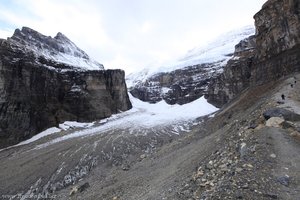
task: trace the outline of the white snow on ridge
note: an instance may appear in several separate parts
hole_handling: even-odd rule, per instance
[[[222,61],[226,61],[223,64],[225,65],[230,58],[232,58],[231,54],[235,52],[235,46],[242,40],[250,36],[255,34],[255,29],[253,25],[249,26],[246,26],[242,28],[231,31],[220,36],[212,42],[211,42],[204,46],[194,48],[188,52],[185,56],[180,59],[175,63],[174,62],[174,67],[180,67],[198,64],[201,63],[210,63]]]
[[[53,128],[50,128],[36,135],[29,139],[19,143],[16,145],[14,146],[19,146],[31,143],[35,141],[40,139],[41,138],[45,137],[52,134],[57,133],[61,131],[62,130],[56,127],[51,127]]]
[[[21,30],[17,29],[12,37],[7,39],[16,46],[13,48],[20,48],[28,52],[33,53],[37,58],[42,57],[50,61],[64,64],[69,65],[74,70],[86,71],[87,70],[102,70],[104,69],[103,65],[92,59],[82,50],[76,46],[73,42],[64,35],[62,33],[58,33],[54,38],[46,36],[34,30],[24,26]],[[51,69],[55,70],[55,68],[46,66]]]
[[[60,52],[54,55],[47,50],[46,49],[41,51],[38,50],[34,52],[39,56],[43,56],[44,58],[68,65],[72,67],[74,67],[78,70],[84,70],[82,71],[89,70],[103,70],[103,66],[97,62],[89,58],[89,59],[84,58],[71,55],[63,53],[60,53]]]
[[[66,122],[57,128],[53,127],[35,136],[34,137],[19,144],[17,146],[30,143],[48,135],[59,132],[63,130],[68,130],[68,127],[85,127],[84,129],[71,132],[70,134],[59,137],[48,142],[37,146],[36,148],[41,148],[62,141],[73,138],[103,133],[105,131],[111,131],[121,129],[126,130],[130,133],[139,130],[161,127],[172,125],[177,126],[178,129],[182,129],[182,124],[185,122],[191,122],[196,118],[216,112],[218,109],[210,104],[202,97],[190,103],[182,105],[170,105],[163,101],[155,104],[140,101],[129,94],[133,107],[131,110],[113,115],[109,118],[100,121],[99,125],[94,125],[94,123],[88,123]],[[170,130],[170,134],[175,133]]]
[[[156,66],[148,67],[138,72],[130,74],[125,78],[129,87],[133,86],[139,82],[143,82],[152,75],[163,72],[168,72],[172,71],[186,67],[200,64],[211,63],[219,63],[220,66],[225,66],[230,58],[231,60],[233,54],[235,50],[235,46],[242,40],[250,36],[255,34],[255,29],[253,25],[249,25],[229,32],[221,35],[217,38],[207,44],[207,45],[196,47],[191,50],[187,52],[187,54],[173,62],[167,62],[160,66]]]
[[[88,123],[84,123],[72,121],[65,121],[64,123],[59,125],[59,128],[63,130],[66,130],[74,128],[88,128],[93,126],[94,124],[94,122]]]

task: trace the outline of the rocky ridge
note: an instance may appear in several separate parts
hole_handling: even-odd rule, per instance
[[[48,37],[28,28],[22,28],[22,30],[17,29],[12,37],[5,40],[0,40],[0,147],[8,146],[29,138],[38,133],[50,127],[56,126],[65,121],[91,121],[108,117],[115,113],[127,110],[131,108],[131,104],[128,97],[124,71],[120,70],[104,70],[102,65],[90,59],[86,53],[78,48],[78,47],[62,34],[59,32],[55,38]]]
[[[30,54],[37,58],[39,63],[44,66],[54,70],[55,69],[59,71],[74,70],[79,70],[83,71],[90,70],[102,70],[104,69],[103,65],[92,59],[82,50],[77,47],[72,41],[60,32],[53,38],[50,36],[46,36],[32,29],[27,27],[23,27],[22,29],[16,29],[12,37],[7,39],[7,43],[9,44],[9,47],[15,51],[19,51],[30,55]],[[17,56],[14,60],[18,60]]]
[[[255,37],[252,38],[255,44],[255,48],[252,49],[251,55],[247,54],[239,56],[239,59],[229,61],[227,65],[224,69],[224,73],[220,75],[210,83],[206,97],[211,103],[220,107],[234,98],[244,90],[249,87],[253,87],[272,81],[277,80],[282,77],[289,75],[300,70],[300,59],[299,48],[300,41],[299,37],[300,27],[299,2],[295,0],[291,1],[285,0],[270,0],[272,1],[267,1],[259,12],[254,16],[256,29]]]

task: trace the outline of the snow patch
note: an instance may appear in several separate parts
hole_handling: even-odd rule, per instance
[[[67,130],[73,128],[88,128],[94,125],[95,122],[89,123],[82,123],[74,121],[65,121],[65,122],[59,125],[59,128],[63,130]]]
[[[71,55],[63,53],[60,53],[60,52],[54,55],[49,51],[46,49],[39,50],[37,49],[34,51],[36,55],[41,56],[42,56],[47,59],[51,60],[68,65],[76,68],[79,70],[103,70],[103,66],[92,59],[89,58],[77,57],[76,56],[71,54]]]
[[[31,143],[49,135],[63,131],[76,128],[89,128],[93,126],[95,122],[89,123],[82,123],[74,121],[67,121],[59,125],[59,128],[55,127],[52,127],[36,135],[29,139],[12,146],[7,148],[1,149],[0,150],[0,151],[14,147],[23,145]]]
[[[56,133],[61,131],[61,129],[55,127],[51,127],[53,128],[50,128],[36,135],[29,139],[19,143],[20,144],[14,145],[17,146],[28,144],[40,139],[40,138]]]
[[[101,120],[97,122],[87,123],[82,123],[71,121],[67,121],[59,125],[59,128],[55,127],[50,128],[36,135],[31,138],[16,145],[6,148],[7,149],[17,146],[28,144],[55,133],[68,130],[75,128],[82,128],[82,130],[77,130],[66,135],[61,136],[50,141],[37,146],[36,150],[58,142],[73,138],[87,136],[95,134],[100,134],[106,131],[121,129],[125,129],[130,133],[135,133],[139,130],[150,129],[161,127],[171,126],[173,127],[171,131],[174,134],[178,134],[181,132],[188,132],[190,127],[189,123],[194,124],[193,119],[216,112],[218,109],[207,102],[203,96],[195,101],[182,105],[174,104],[176,105],[169,105],[164,101],[154,104],[147,103],[135,98],[130,93],[129,96],[133,106],[131,110],[116,114],[106,119]]]
[[[161,88],[162,94],[166,94],[170,91],[172,90],[172,89],[165,87],[163,87]]]
[[[45,147],[49,145],[69,139],[79,137],[83,137],[95,134],[100,134],[106,131],[121,129],[125,129],[129,132],[137,132],[133,130],[152,129],[150,128],[162,127],[170,125],[174,125],[172,133],[179,134],[180,131],[188,131],[188,128],[183,126],[182,124],[187,124],[184,122],[191,122],[197,118],[217,111],[219,109],[208,103],[204,97],[202,97],[190,103],[182,105],[169,105],[164,101],[154,104],[143,102],[129,94],[130,99],[132,103],[133,107],[131,110],[117,114],[113,115],[109,118],[99,121],[100,126],[95,126],[90,128],[77,131],[74,132],[55,139],[44,144],[39,145],[36,147],[37,149]]]

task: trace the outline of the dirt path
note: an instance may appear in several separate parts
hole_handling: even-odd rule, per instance
[[[269,136],[274,147],[277,163],[277,167],[274,172],[275,177],[281,182],[282,186],[282,199],[287,199],[293,200],[300,199],[300,142],[291,137],[290,132],[292,131],[275,128],[267,130],[266,132]],[[285,81],[285,85],[276,93],[277,100],[281,94],[285,94],[286,98],[283,102],[285,102],[278,107],[281,107],[292,111],[300,115],[300,75],[295,75]],[[296,124],[300,122],[294,122]]]
[[[269,139],[270,144],[273,145],[274,153],[268,155],[276,160],[276,167],[273,172],[275,178],[282,185],[280,194],[281,199],[292,200],[299,199],[300,189],[300,155],[299,157],[300,149],[300,143],[294,140],[290,137],[288,132],[277,128],[270,128],[265,131],[265,133]]]

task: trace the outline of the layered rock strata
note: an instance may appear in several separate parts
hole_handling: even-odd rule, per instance
[[[264,4],[262,8],[254,17],[255,21],[256,33],[253,39],[256,47],[251,50],[251,54],[247,53],[243,55],[238,55],[231,60],[224,69],[224,73],[219,76],[210,83],[206,97],[209,102],[219,107],[221,107],[249,87],[252,87],[280,79],[282,77],[290,75],[300,70],[300,4],[298,0],[269,0]],[[237,49],[240,49],[241,45],[237,45]],[[245,48],[246,52],[247,52],[249,48]]]
[[[50,127],[56,126],[65,121],[76,121],[83,122],[106,118],[116,113],[130,109],[131,105],[127,92],[125,80],[125,73],[121,70],[104,70],[102,65],[92,60],[81,50],[77,47],[68,39],[60,33],[54,38],[47,37],[29,28],[24,28],[21,30],[16,30],[14,36],[5,40],[0,40],[0,147],[8,146],[29,138],[38,133]],[[82,66],[80,62],[86,63]]]

